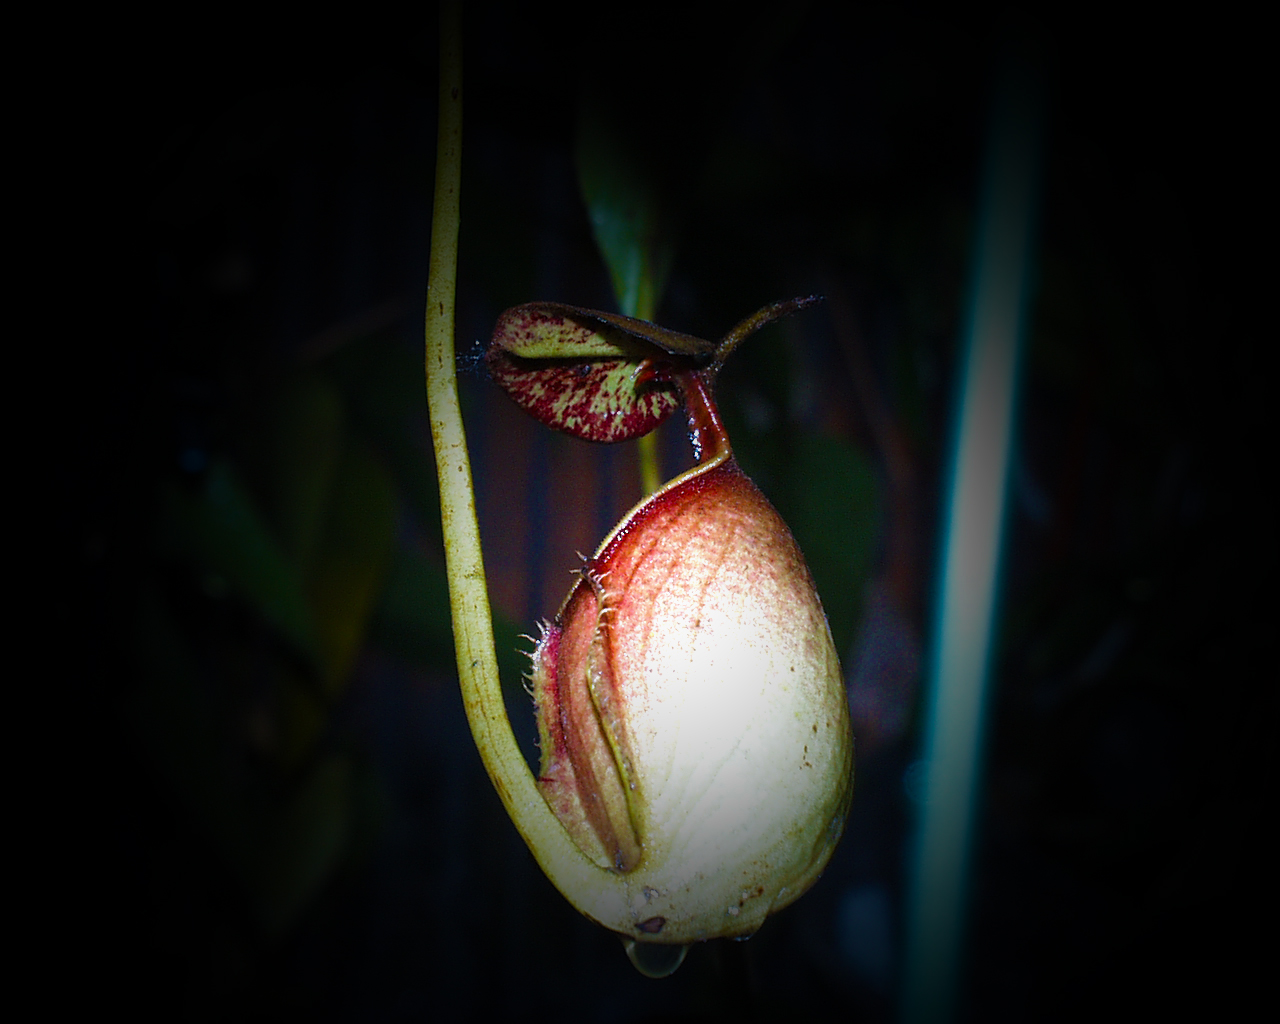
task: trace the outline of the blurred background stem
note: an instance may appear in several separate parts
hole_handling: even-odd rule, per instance
[[[662,486],[662,476],[659,455],[657,430],[638,438],[639,462],[642,493],[647,496],[657,491]],[[649,321],[654,320],[656,298],[652,281],[647,279],[635,291],[619,297],[620,312],[626,315]],[[649,277],[642,269],[642,276]],[[647,262],[641,266],[647,268]]]
[[[587,100],[580,110],[576,154],[579,182],[599,251],[609,271],[615,299],[621,314],[653,322],[669,275],[674,253],[671,228],[654,184],[631,134],[621,129],[606,105],[597,98]],[[647,496],[660,488],[662,477],[657,432],[639,438],[639,462],[642,492]]]
[[[923,796],[909,884],[902,1018],[906,1024],[942,1024],[955,1018],[960,981],[988,711],[999,626],[1000,585],[1010,467],[1016,443],[1019,374],[1026,329],[1038,187],[1040,118],[1039,84],[1034,73],[1011,61],[997,86],[992,115],[958,385],[958,405],[952,436],[940,576],[924,711]]]

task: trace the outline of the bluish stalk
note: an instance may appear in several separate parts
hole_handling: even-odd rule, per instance
[[[906,942],[901,1018],[907,1024],[942,1024],[954,1018],[960,993],[969,883],[982,776],[983,744],[998,627],[1001,558],[1009,468],[1015,439],[1018,385],[1031,275],[1039,161],[1041,99],[1035,74],[1012,62],[998,84],[994,99],[961,360],[946,492],[946,504],[925,701],[921,809],[909,868]]]

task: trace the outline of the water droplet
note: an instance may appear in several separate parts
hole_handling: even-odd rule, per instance
[[[681,965],[685,957],[688,947],[684,945],[665,945],[646,942],[642,943],[628,938],[623,938],[624,948],[633,965],[642,975],[652,978],[666,977],[674,973]]]

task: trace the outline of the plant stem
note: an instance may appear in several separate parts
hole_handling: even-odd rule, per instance
[[[657,445],[658,432],[655,430],[638,438],[640,471],[642,491],[642,495],[646,497],[656,492],[662,484]]]
[[[462,100],[460,3],[456,0],[442,0],[440,9],[441,67],[436,174],[425,326],[427,399],[438,475],[446,563],[460,687],[471,731],[486,769],[512,821],[552,883],[583,913],[617,932],[631,931],[624,884],[620,877],[594,864],[578,849],[542,797],[518,747],[506,713],[500,686],[470,467],[456,383],[454,344],[454,311],[459,224]]]
[[[1041,87],[1032,54],[1015,51],[1000,80],[994,99],[964,341],[958,368],[958,409],[953,430],[929,676],[922,709],[924,790],[909,870],[906,951],[900,1019],[908,1024],[945,1024],[960,1017],[969,894],[982,787],[984,736],[996,661],[1000,605],[1001,556],[1005,530],[1009,468],[1015,444],[1017,397],[1031,283],[1039,162]]]
[[[655,430],[638,438],[639,465],[643,498],[654,494],[663,484],[658,448],[658,432]],[[651,322],[655,314],[655,307],[653,287],[637,287],[631,295],[619,297],[621,313]],[[642,275],[648,277],[648,261],[642,261]]]

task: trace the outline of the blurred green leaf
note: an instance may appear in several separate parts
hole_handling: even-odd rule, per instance
[[[397,655],[422,667],[452,674],[456,669],[448,586],[444,570],[419,552],[402,548],[394,555],[373,632],[378,642]],[[505,691],[519,691],[523,697],[522,681],[529,668],[529,661],[522,651],[531,651],[533,644],[521,638],[522,630],[498,613],[494,613],[493,624],[500,677]]]
[[[268,442],[271,459],[264,481],[267,504],[282,547],[304,574],[310,565],[323,529],[335,475],[342,450],[344,419],[342,399],[336,388],[322,379],[307,376],[293,380],[286,386],[275,409],[275,419]]]
[[[319,662],[316,634],[298,570],[270,533],[264,519],[235,469],[223,460],[213,462],[199,492],[192,494],[174,481],[165,486],[162,496],[160,548],[170,555],[188,561],[214,585],[225,584],[315,664]]]
[[[380,646],[419,668],[454,678],[457,669],[447,579],[443,569],[419,551],[402,548],[395,554],[373,628],[373,637]],[[525,681],[531,664],[527,654],[535,647],[523,629],[496,611],[493,616],[494,643],[505,706],[519,744],[532,770],[537,771],[539,757],[532,705]]]
[[[222,762],[220,755],[219,713],[210,696],[201,686],[192,654],[156,590],[147,590],[140,601],[135,622],[135,636],[142,679],[133,703],[133,721],[164,777],[201,828],[212,837],[220,851],[236,869],[242,869],[249,860],[247,835],[239,800],[217,768]]]
[[[606,107],[586,101],[580,114],[576,151],[579,178],[595,238],[608,268],[622,314],[652,320],[666,284],[674,254],[672,226],[663,214],[658,194],[649,176],[644,173],[645,155],[628,146],[626,137],[611,120]]]
[[[397,338],[382,337],[347,346],[333,357],[332,371],[348,398],[352,430],[375,447],[386,459],[404,501],[420,525],[441,551],[439,498],[422,381],[421,352],[407,349]]]
[[[313,681],[290,666],[282,664],[278,668],[275,698],[273,747],[279,762],[286,772],[292,772],[310,756],[318,741],[323,737],[328,720],[328,710]]]
[[[339,865],[347,845],[352,815],[352,767],[346,755],[334,754],[317,763],[266,837],[260,866],[259,887],[259,906],[263,926],[271,935],[283,932]]]
[[[448,586],[444,571],[419,552],[402,548],[394,552],[374,627],[374,634],[378,642],[397,655],[426,668],[453,673],[454,669],[454,647]]]
[[[385,578],[395,540],[397,500],[394,485],[381,463],[364,449],[354,444],[345,446],[336,471],[328,514],[307,583],[317,629],[325,689],[332,696],[344,686],[362,644]]]
[[[792,437],[786,483],[776,496],[776,503],[801,548],[815,580],[839,652],[848,652],[860,616],[864,584],[872,567],[875,540],[878,534],[877,510],[879,505],[878,482],[871,462],[854,447],[839,439],[798,433]]]

